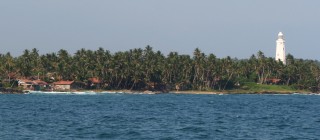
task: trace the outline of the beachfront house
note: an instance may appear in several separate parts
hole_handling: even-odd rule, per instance
[[[49,86],[48,87],[48,83],[45,82],[40,80],[36,80],[22,79],[18,79],[18,86],[23,88],[25,90],[36,90],[34,91],[44,90],[48,88]]]
[[[269,84],[279,84],[281,81],[281,79],[275,78],[268,78],[270,79],[266,79],[266,83]]]
[[[74,81],[56,81],[58,82],[54,82],[53,85],[54,89],[57,90],[71,90],[72,86],[74,83]]]
[[[97,79],[99,78],[94,77],[93,78],[89,78],[88,81],[88,87],[92,89],[95,89],[93,88],[98,89],[101,87],[101,82],[102,84],[101,80]]]

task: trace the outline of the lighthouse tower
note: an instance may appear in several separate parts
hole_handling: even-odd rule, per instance
[[[276,56],[275,58],[278,62],[278,60],[283,62],[283,64],[286,64],[286,58],[285,47],[285,43],[284,36],[282,32],[279,32],[278,37],[278,39],[276,41]]]

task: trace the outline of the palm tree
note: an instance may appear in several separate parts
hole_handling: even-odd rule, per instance
[[[21,76],[26,77],[28,77],[32,75],[32,70],[34,67],[32,62],[32,58],[30,54],[30,51],[26,49],[20,57],[18,57],[17,64],[19,69],[18,70],[21,75]]]
[[[8,51],[4,57],[4,63],[1,64],[4,64],[4,71],[7,76],[9,81],[11,81],[11,77],[9,76],[11,76],[11,72],[15,72],[14,71],[15,66],[14,59]]]
[[[194,71],[193,80],[192,82],[195,87],[193,88],[201,90],[203,89],[204,82],[202,82],[206,79],[204,77],[205,71],[204,73],[205,69],[205,59],[206,57],[204,53],[200,53],[202,52],[197,48],[196,48],[193,54],[193,58],[194,62],[193,61],[194,67]]]
[[[72,59],[70,55],[66,50],[62,49],[61,48],[58,52],[57,65],[57,74],[59,75],[59,79],[68,80],[72,80],[74,79],[73,74],[74,76],[74,69],[72,69]]]

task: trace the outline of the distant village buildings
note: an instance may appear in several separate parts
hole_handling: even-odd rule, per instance
[[[39,90],[48,89],[49,87],[48,83],[40,80],[39,79],[35,80],[25,79],[18,79],[18,86],[22,87],[25,90]]]
[[[282,61],[284,63],[282,64],[286,64],[286,56],[285,47],[285,43],[284,36],[282,32],[279,32],[278,37],[278,39],[276,41],[276,55],[275,59],[278,61]]]
[[[58,81],[53,83],[54,86],[53,86],[55,90],[71,90],[72,86],[74,83],[74,81]]]

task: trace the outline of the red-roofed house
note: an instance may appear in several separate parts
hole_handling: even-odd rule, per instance
[[[97,78],[95,76],[94,78],[90,78],[88,79],[88,83],[91,88],[93,87],[96,88],[100,88],[102,82],[100,82],[102,81]]]
[[[48,83],[40,80],[34,80],[34,83],[35,81],[38,85],[43,86],[48,85]]]
[[[70,90],[71,89],[71,85],[75,82],[73,81],[56,81],[58,82],[54,82],[53,85],[55,90]]]
[[[23,79],[19,79],[18,81],[18,85],[22,87],[23,89],[28,90],[42,90],[48,88],[48,83],[45,82],[40,80],[33,80]]]
[[[266,82],[269,83],[274,84],[278,84],[281,80],[282,79],[273,78],[269,78],[271,79],[266,79]]]
[[[97,78],[89,78],[89,82],[90,81],[95,84],[100,84],[102,82]]]
[[[18,81],[18,85],[22,87],[23,89],[34,90],[34,85],[37,85],[37,83],[31,80],[25,79],[19,79]]]

